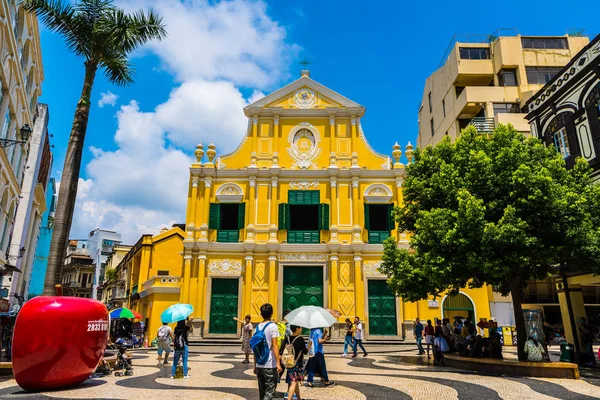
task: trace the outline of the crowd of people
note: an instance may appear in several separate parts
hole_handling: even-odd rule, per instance
[[[462,320],[457,318],[453,325],[447,317],[441,320],[436,320],[435,327],[432,325],[432,321],[429,319],[424,327],[419,318],[416,318],[413,332],[416,339],[419,355],[426,355],[430,359],[433,354],[435,364],[444,365],[444,354],[452,352],[455,352],[464,357],[485,358],[495,358],[502,359],[502,348],[500,335],[496,332],[492,331],[488,338],[478,334],[475,325],[468,319]],[[425,339],[426,349],[423,346],[423,338]]]

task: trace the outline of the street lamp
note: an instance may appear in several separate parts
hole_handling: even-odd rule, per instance
[[[17,144],[26,144],[30,137],[32,133],[32,130],[28,124],[26,124],[21,127],[19,131],[21,140],[1,139],[0,140],[0,147],[6,148]]]

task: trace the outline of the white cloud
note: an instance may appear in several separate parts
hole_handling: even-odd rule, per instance
[[[212,80],[220,79],[230,81],[239,86],[258,88],[268,87],[287,77],[288,66],[299,50],[298,46],[286,44],[286,30],[267,15],[267,4],[261,0],[237,0],[216,2],[201,0],[123,0],[123,5],[128,9],[136,9],[140,7],[151,7],[161,15],[168,31],[168,37],[160,42],[153,42],[148,45],[149,49],[160,57],[165,68],[181,81],[201,79]]]
[[[197,80],[183,83],[180,87],[173,90],[168,101],[158,106],[156,110],[156,117],[161,126],[168,132],[168,138],[174,145],[191,148],[201,140],[205,142],[213,141],[220,149],[227,151],[232,150],[242,139],[247,127],[247,120],[242,110],[247,104],[239,90],[230,82],[221,81],[211,82]]]
[[[150,44],[146,50],[157,54],[163,67],[174,75],[181,83],[171,91],[169,98],[151,110],[142,110],[136,100],[121,106],[117,113],[118,128],[114,136],[116,151],[91,147],[92,159],[85,168],[87,179],[80,179],[76,210],[71,237],[83,236],[96,227],[119,231],[126,243],[135,243],[141,234],[159,232],[162,227],[184,222],[189,178],[189,166],[193,161],[194,146],[200,141],[216,143],[218,155],[234,150],[242,139],[247,129],[247,120],[242,110],[246,105],[264,97],[263,89],[280,83],[285,78],[289,58],[295,56],[296,46],[285,43],[285,29],[267,15],[267,7],[263,1],[230,1],[212,2],[200,0],[124,0],[118,3],[128,9],[152,7],[163,16],[170,36],[163,42]],[[242,94],[241,87],[252,91],[247,100]]]
[[[109,105],[114,106],[119,96],[109,91],[108,91],[104,93],[101,93],[101,97],[99,101],[98,102],[98,106],[102,109],[105,105]]]

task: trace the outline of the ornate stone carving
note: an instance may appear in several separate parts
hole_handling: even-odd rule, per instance
[[[327,254],[280,254],[280,262],[327,262]]]
[[[204,154],[204,147],[202,143],[203,142],[199,142],[197,146],[196,145],[195,156],[196,158],[198,163],[200,163]]]
[[[304,109],[308,108],[312,108],[316,103],[316,95],[314,91],[310,89],[306,88],[302,88],[295,92],[293,96],[293,102],[296,107]]]
[[[212,178],[208,177],[206,177],[204,181],[205,187],[207,188],[211,188],[212,186]]]
[[[330,183],[331,188],[336,188],[337,186],[337,179],[335,178],[331,178]]]
[[[208,146],[208,151],[207,149],[206,154],[208,158],[208,163],[212,164],[213,162],[213,160],[216,155],[216,146],[211,142]]]
[[[231,183],[226,183],[222,185],[217,189],[216,194],[217,199],[221,202],[227,202],[232,203],[240,202],[243,197],[243,190],[238,184],[229,182]]]
[[[363,264],[363,271],[365,276],[383,276],[379,269],[380,269],[382,262],[380,261],[365,261]]]
[[[242,263],[237,260],[232,260],[225,259],[221,260],[216,260],[209,263],[208,268],[209,272],[214,275],[235,275],[239,276],[242,271]]]
[[[289,186],[293,189],[303,190],[314,189],[312,188],[317,189],[319,186],[319,182],[315,181],[311,182],[303,181],[301,182],[290,182]]]
[[[192,179],[192,186],[193,188],[197,188],[198,187],[199,179],[197,176],[193,176]]]
[[[290,156],[295,162],[291,167],[304,168],[317,168],[314,162],[320,154],[322,150],[318,147],[321,141],[321,136],[317,128],[306,122],[303,122],[292,128],[288,136],[288,140],[289,146],[287,150]]]
[[[279,125],[279,116],[275,116],[274,119],[274,124],[275,126]]]
[[[381,184],[373,184],[367,187],[364,193],[364,196],[367,203],[389,203],[393,196],[391,189],[387,185],[379,183]]]

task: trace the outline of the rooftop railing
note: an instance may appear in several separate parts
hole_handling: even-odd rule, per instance
[[[452,38],[438,66],[438,68],[442,67],[449,55],[453,49],[456,43],[491,43],[499,37],[516,36],[518,35],[518,30],[515,28],[500,28],[490,34],[455,34]]]

